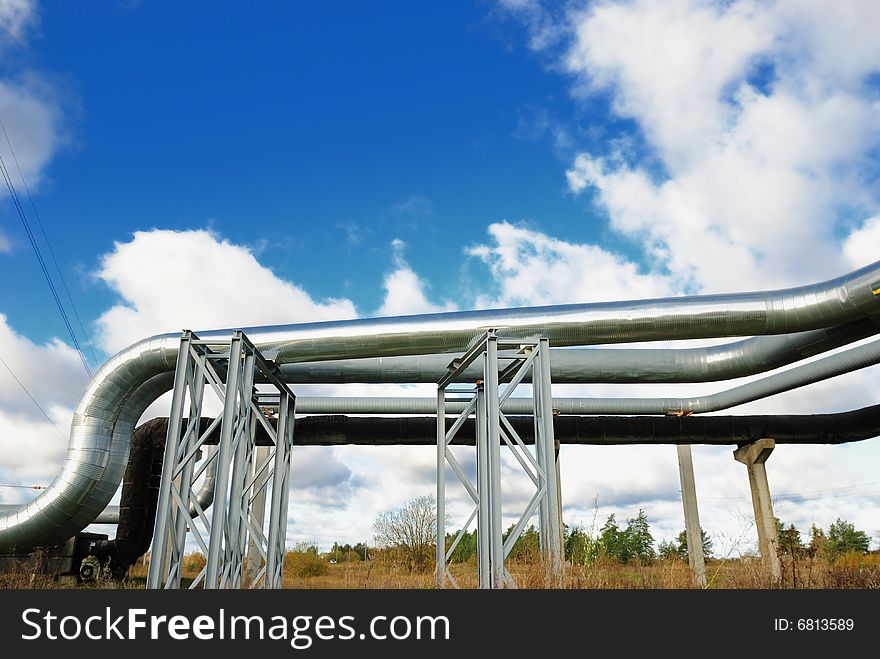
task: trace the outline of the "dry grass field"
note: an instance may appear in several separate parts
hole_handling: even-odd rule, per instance
[[[708,587],[714,589],[808,588],[815,589],[880,589],[880,554],[849,554],[832,561],[805,558],[795,561],[785,556],[783,561],[784,573],[780,583],[774,584],[763,574],[760,559],[750,557],[734,559],[712,560],[707,561]],[[301,552],[288,552],[284,588],[309,589],[429,589],[435,587],[432,573],[407,570],[394,561],[381,559],[333,564],[311,555],[304,560]],[[687,563],[677,559],[656,560],[645,566],[635,564],[623,565],[614,560],[601,559],[589,565],[566,565],[562,587],[572,589],[680,589],[693,587]],[[147,567],[140,564],[132,568],[128,579],[122,582],[103,579],[87,584],[24,573],[0,576],[0,588],[144,588]],[[538,562],[512,562],[508,568],[520,588],[547,588],[544,566]],[[476,564],[472,562],[452,565],[452,573],[461,588],[476,587]],[[198,573],[201,556],[192,556],[184,576],[187,582]]]

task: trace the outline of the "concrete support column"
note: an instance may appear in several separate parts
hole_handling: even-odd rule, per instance
[[[779,581],[782,575],[780,558],[778,553],[779,543],[778,534],[766,471],[765,462],[775,447],[774,440],[765,438],[741,447],[734,452],[735,459],[746,465],[748,473],[759,543],[759,549],[766,571],[774,582]]]
[[[699,518],[691,445],[677,445],[682,500],[684,511],[688,558],[693,577],[693,582],[696,587],[704,588],[707,583],[704,554],[703,553],[702,532]]]

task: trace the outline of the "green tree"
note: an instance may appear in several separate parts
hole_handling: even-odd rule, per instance
[[[779,542],[779,549],[781,553],[796,557],[802,554],[805,549],[800,533],[792,523],[787,529],[779,519],[775,517]]]
[[[347,543],[343,544],[336,542],[333,546],[328,555],[329,559],[338,563],[345,562],[365,560],[366,552],[366,546],[363,542],[353,546]]]
[[[658,556],[662,559],[679,559],[683,558],[678,543],[674,541],[669,541],[663,540],[658,545]]]
[[[674,541],[665,541],[661,542],[658,548],[658,552],[661,558],[678,558],[683,560],[687,559],[688,554],[687,535],[686,530],[682,530],[678,535]],[[701,537],[703,549],[703,554],[705,558],[710,558],[714,555],[713,543],[711,539],[704,529],[701,528]]]
[[[539,534],[532,524],[517,539],[511,549],[509,557],[523,561],[536,561],[540,556],[540,543]],[[513,529],[513,524],[503,534],[503,540],[506,541]]]
[[[854,552],[867,553],[870,545],[870,539],[865,532],[856,530],[853,524],[839,518],[829,528],[827,539],[828,539],[828,547],[830,551],[834,556],[848,552]]]
[[[626,542],[623,532],[618,525],[614,514],[612,513],[607,519],[604,525],[600,530],[599,541],[601,552],[605,555],[616,559],[623,563],[627,563],[632,557]]]
[[[362,542],[359,542],[352,547],[354,552],[362,562],[368,560],[369,552],[367,544]]]
[[[643,564],[647,564],[657,556],[653,546],[654,540],[651,534],[646,514],[643,510],[639,510],[638,515],[627,520],[627,527],[622,531],[618,525],[614,514],[610,515],[600,531],[599,546],[604,555],[615,558],[620,562],[625,564],[636,558]]]
[[[593,563],[598,557],[600,553],[600,541],[589,534],[579,527],[575,527],[569,530],[566,526],[565,543],[564,547],[566,559],[575,565],[587,565]]]
[[[477,533],[475,529],[474,531],[464,533],[450,556],[450,561],[458,563],[466,562],[472,557],[476,556],[477,546]],[[445,545],[447,552],[452,545],[459,532],[459,530],[446,534]]]
[[[642,565],[650,563],[657,556],[654,547],[654,540],[647,519],[646,513],[640,509],[636,517],[627,519],[627,527],[624,532],[625,540],[632,558],[637,558]]]

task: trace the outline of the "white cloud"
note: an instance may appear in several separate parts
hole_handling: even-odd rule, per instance
[[[271,270],[260,264],[247,247],[234,244],[206,230],[178,231],[156,230],[135,232],[131,241],[115,244],[113,251],[103,257],[96,275],[121,297],[122,301],[103,313],[97,321],[99,345],[107,352],[115,352],[144,337],[159,332],[275,324],[353,318],[356,314],[352,302],[345,299],[314,300],[304,289],[275,275]]]
[[[6,39],[18,42],[24,39],[26,31],[37,19],[37,9],[35,0],[0,0],[0,32]]]
[[[67,451],[67,441],[48,420],[34,420],[30,414],[12,414],[0,409],[0,466],[4,484],[47,485],[57,475]],[[74,410],[70,408],[61,408],[53,407],[48,411],[56,426],[66,433]],[[0,493],[7,494],[4,489],[0,487]]]
[[[7,51],[25,45],[29,29],[38,20],[36,2],[29,0],[0,0],[0,59],[5,75],[0,76],[0,114],[6,134],[0,133],[0,151],[14,185],[22,189],[18,168],[32,191],[38,190],[45,174],[45,168],[58,150],[68,141],[62,108],[62,95],[53,83],[45,76],[27,67],[25,59],[8,57]],[[15,244],[0,230],[0,253],[11,251]],[[0,195],[7,196],[6,186],[1,186]],[[7,136],[15,154],[15,160],[7,143]]]
[[[500,6],[527,26],[529,34],[529,48],[539,51],[554,45],[563,36],[551,13],[537,0],[499,0]]]
[[[78,353],[60,339],[54,338],[42,345],[34,343],[14,330],[9,324],[5,315],[0,312],[0,356],[34,397],[45,409],[50,406],[73,407],[87,382]],[[11,414],[27,416],[35,420],[45,419],[22,390],[4,366],[0,363],[0,409]]]
[[[489,232],[492,242],[468,248],[468,254],[479,258],[489,267],[497,294],[478,298],[477,307],[554,304],[602,301],[633,298],[647,298],[672,294],[669,279],[659,274],[643,274],[635,264],[594,244],[576,244],[563,241],[522,225],[501,222],[490,225]]]
[[[0,356],[8,367],[0,365],[0,482],[7,484],[48,484],[59,469],[67,448],[66,436],[77,400],[86,385],[86,379],[77,352],[58,339],[54,339],[42,345],[33,343],[10,327],[5,316],[0,313]],[[0,496],[3,502],[15,502],[34,495],[33,491],[0,489]],[[47,419],[14,379],[13,372],[49,416],[51,422]]]
[[[43,171],[60,146],[66,142],[58,95],[52,86],[37,74],[29,73],[17,79],[0,79],[0,115],[25,179],[32,191],[39,184]],[[4,135],[0,134],[0,149],[15,187],[21,187],[18,172]]]
[[[880,256],[880,215],[868,219],[858,228],[852,231],[847,237],[843,246],[844,254],[852,267],[857,268],[875,262]]]
[[[592,187],[599,206],[607,211],[611,227],[641,244],[649,258],[660,259],[683,285],[709,292],[796,284],[840,273],[845,266],[837,237],[856,214],[876,211],[879,202],[871,184],[878,171],[870,156],[880,144],[880,115],[877,111],[877,93],[864,85],[866,75],[880,71],[880,52],[873,32],[878,20],[878,4],[869,2],[844,11],[823,3],[714,3],[691,0],[660,3],[640,1],[627,3],[602,2],[570,17],[571,43],[565,62],[580,93],[609,92],[616,115],[634,120],[646,145],[641,153],[600,154],[585,152],[577,156],[568,172],[569,185],[575,193]],[[857,55],[843,54],[851,40]]]
[[[382,305],[378,311],[378,315],[389,316],[423,313],[432,313],[444,311],[451,311],[456,307],[451,303],[435,304],[429,300],[426,293],[428,286],[413,270],[404,258],[403,253],[406,243],[396,238],[392,243],[394,269],[386,274],[383,284],[385,291],[385,297]]]
[[[723,9],[710,3],[685,0],[657,3],[642,0],[631,3],[600,3],[573,17],[574,40],[565,63],[587,89],[608,88],[613,89],[615,109],[619,114],[637,119],[648,140],[673,162],[687,162],[694,152],[705,148],[705,140],[722,129],[728,109],[721,96],[731,82],[743,76],[751,66],[753,57],[771,45],[773,38],[766,15],[749,2],[736,2]]]

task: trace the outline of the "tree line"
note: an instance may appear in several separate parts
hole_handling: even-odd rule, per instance
[[[601,528],[589,531],[579,526],[563,525],[564,557],[573,564],[586,565],[603,558],[626,564],[634,561],[645,566],[658,559],[688,559],[687,535],[683,529],[672,541],[655,541],[646,512],[640,508],[635,516],[619,522],[615,514],[610,514]],[[381,513],[374,522],[374,542],[378,550],[391,555],[412,570],[433,570],[435,560],[436,502],[430,495],[412,499],[398,510]],[[868,553],[870,545],[870,536],[839,517],[826,531],[813,524],[808,541],[803,539],[799,530],[792,524],[787,526],[777,518],[779,552],[797,558],[811,556],[832,560],[849,552]],[[477,552],[477,532],[473,530],[462,533],[453,531],[446,534],[446,548],[451,548],[450,561],[460,563],[475,559]],[[540,537],[534,526],[529,526],[517,540],[510,553],[510,559],[523,561],[540,560]],[[354,545],[336,542],[324,558],[332,562],[369,560],[375,551],[363,542]],[[714,557],[713,541],[705,530],[701,529],[703,555],[707,558]],[[505,541],[513,529],[511,525],[503,534]],[[310,550],[317,554],[317,547]]]

